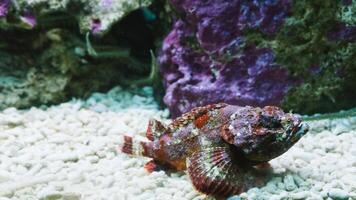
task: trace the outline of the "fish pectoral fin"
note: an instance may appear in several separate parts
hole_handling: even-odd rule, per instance
[[[210,147],[212,148],[207,148],[194,153],[192,156],[187,159],[187,170],[190,178],[195,188],[202,193],[225,197],[229,195],[238,194],[245,191],[250,188],[256,186],[259,178],[254,177],[254,169],[252,166],[248,169],[240,167],[236,161],[232,160],[232,152],[229,147]]]
[[[155,171],[159,171],[163,170],[165,171],[170,169],[171,168],[167,165],[161,163],[155,160],[150,160],[152,161],[147,162],[144,167],[149,173],[151,173]]]
[[[157,139],[161,136],[166,132],[167,132],[167,126],[163,123],[155,119],[150,119],[147,130],[146,135],[146,136],[149,140],[153,141]]]
[[[170,173],[179,171],[183,170],[176,167],[178,166],[172,164],[175,164],[173,163],[167,163],[153,159],[145,164],[144,168],[150,173],[154,172],[155,171],[164,171],[169,174]],[[184,165],[185,167],[185,163],[183,163]]]
[[[212,147],[196,152],[190,157],[187,160],[187,170],[190,178],[195,188],[199,191],[206,194],[210,194],[220,196],[224,196],[238,193],[241,189],[238,183],[238,169],[234,167],[231,159],[229,149],[226,147]]]

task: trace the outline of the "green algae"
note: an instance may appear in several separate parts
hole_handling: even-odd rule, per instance
[[[303,0],[294,0],[292,7],[291,13],[275,36],[269,36],[255,30],[249,30],[244,33],[248,45],[253,44],[263,48],[272,48],[276,57],[275,62],[288,69],[291,74],[296,77],[302,77],[302,84],[292,88],[288,92],[282,103],[283,108],[303,113],[324,112],[355,106],[355,103],[351,102],[356,96],[353,92],[356,85],[355,81],[356,76],[355,65],[356,47],[355,43],[340,40],[334,41],[327,38],[328,34],[334,27],[342,22],[353,24],[356,18],[354,13],[355,5],[355,0],[351,5],[347,6],[343,5],[341,1],[325,0],[317,0],[313,1]]]
[[[348,25],[356,25],[356,0],[352,0],[351,4],[349,5],[343,5],[339,11],[337,16],[339,20],[347,24]]]

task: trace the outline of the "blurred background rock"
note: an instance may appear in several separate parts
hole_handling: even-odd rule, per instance
[[[137,83],[152,83],[151,79],[147,80],[152,67],[152,56],[159,46],[163,36],[168,29],[170,19],[167,15],[168,8],[165,1],[137,0],[54,0],[47,1],[41,0],[28,1],[24,0],[0,0],[0,109],[13,106],[19,108],[24,108],[44,104],[51,104],[63,102],[73,97],[86,97],[95,91],[106,91],[118,85],[129,85]]]

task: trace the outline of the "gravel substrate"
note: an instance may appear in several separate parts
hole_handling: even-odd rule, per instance
[[[147,158],[133,158],[120,153],[117,148],[121,142],[121,135],[128,134],[137,137],[144,136],[147,123],[150,118],[164,119],[169,115],[166,110],[159,110],[152,97],[152,89],[147,87],[140,90],[125,91],[120,88],[115,88],[106,94],[93,94],[87,101],[77,100],[51,107],[33,108],[26,110],[18,110],[10,108],[0,112],[0,200],[11,199],[32,199],[53,200],[58,199],[75,200],[79,199],[130,200],[151,200],[214,199],[200,194],[194,190],[185,172],[168,175],[162,171],[149,174],[142,168]],[[263,188],[253,188],[237,197],[231,197],[230,199],[324,199],[356,199],[356,130],[356,117],[333,120],[310,121],[311,131],[286,153],[271,162],[274,172],[274,177]]]

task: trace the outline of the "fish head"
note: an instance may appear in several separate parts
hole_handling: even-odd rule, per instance
[[[221,136],[225,141],[238,148],[248,160],[256,162],[263,162],[268,161],[284,153],[296,143],[301,137],[307,133],[308,129],[308,125],[302,122],[300,115],[289,113],[285,113],[281,108],[274,106],[267,106],[262,108],[249,106],[241,107],[236,106],[235,110],[226,124],[222,127]]]

